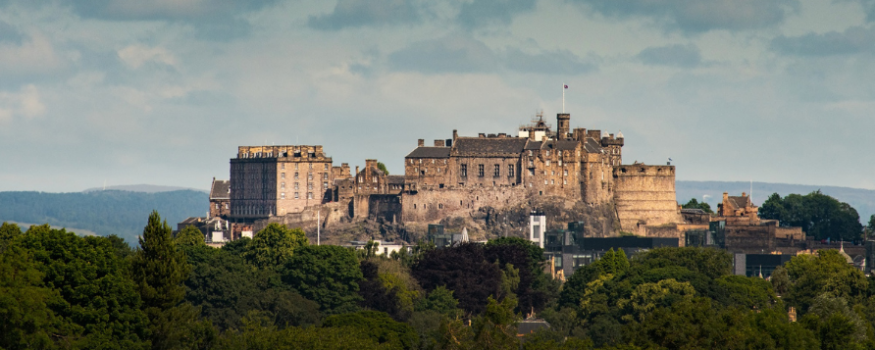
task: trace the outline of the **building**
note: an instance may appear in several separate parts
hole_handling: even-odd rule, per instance
[[[558,127],[555,133],[539,114],[530,124],[521,126],[516,136],[505,134],[480,134],[476,137],[462,137],[455,129],[451,139],[435,140],[433,146],[426,146],[423,139],[418,140],[417,147],[405,157],[404,190],[401,194],[402,218],[405,223],[435,223],[446,217],[466,217],[483,207],[501,208],[522,206],[537,198],[559,198],[564,201],[584,203],[588,205],[609,205],[616,202],[616,213],[622,230],[648,236],[679,237],[676,225],[683,222],[677,211],[674,183],[675,171],[674,166],[655,166],[640,164],[622,165],[623,135],[579,128],[570,129],[570,114],[560,112],[557,116]]]
[[[239,146],[236,158],[231,159],[230,183],[231,191],[231,211],[229,217],[233,219],[255,219],[301,212],[307,207],[319,205],[334,198],[330,184],[334,183],[332,175],[336,173],[332,168],[332,158],[325,155],[322,146]]]
[[[211,190],[209,195],[210,207],[209,216],[212,217],[227,218],[230,213],[230,181],[226,180],[216,180],[214,176],[211,186]]]

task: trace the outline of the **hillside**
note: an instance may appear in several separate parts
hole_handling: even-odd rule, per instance
[[[102,191],[66,193],[22,192],[0,192],[0,221],[11,221],[41,224],[46,223],[60,227],[75,227],[95,232],[100,235],[116,234],[131,243],[136,243],[137,235],[141,234],[151,210],[157,210],[163,219],[175,229],[177,223],[188,217],[205,215],[208,209],[208,194],[204,192],[188,190],[153,193],[108,190]]]
[[[759,206],[773,193],[777,193],[783,197],[791,193],[806,194],[817,190],[838,200],[849,204],[857,210],[864,225],[868,222],[870,215],[875,214],[875,190],[830,186],[800,185],[776,183],[753,182],[753,203]],[[676,181],[677,200],[682,204],[687,202],[692,198],[709,203],[716,211],[716,205],[721,201],[723,192],[728,192],[732,195],[739,195],[743,192],[751,192],[751,182],[690,181]]]
[[[209,192],[206,190],[174,186],[167,186],[143,184],[138,184],[136,185],[129,185],[107,186],[106,188],[98,187],[91,188],[81,191],[84,192],[90,192],[108,190],[113,190],[137,192],[153,193],[186,190]]]

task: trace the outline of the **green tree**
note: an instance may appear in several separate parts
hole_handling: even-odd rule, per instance
[[[405,349],[414,349],[419,342],[417,334],[413,328],[407,324],[395,321],[388,315],[384,313],[375,311],[361,311],[354,313],[350,313],[330,316],[325,319],[323,323],[323,327],[330,328],[336,328],[341,327],[357,329],[363,334],[380,344],[386,345],[387,347]]]
[[[358,283],[363,277],[353,250],[337,246],[320,245],[322,246],[304,246],[295,251],[294,255],[288,259],[282,272],[282,280],[300,293],[305,297],[318,303],[322,311],[329,314],[333,314],[355,311],[360,297],[357,293],[359,288]]]
[[[158,213],[153,211],[139,240],[140,248],[136,253],[131,264],[131,275],[137,286],[150,322],[152,349],[175,349],[191,346],[201,341],[195,337],[207,326],[197,321],[199,311],[189,304],[181,304],[185,291],[183,283],[190,273],[190,267],[186,261],[186,254],[177,248],[171,236],[171,228],[166,222],[162,222]]]
[[[244,256],[247,260],[259,267],[274,267],[279,266],[286,262],[294,253],[296,249],[307,246],[309,243],[305,233],[300,229],[290,229],[282,225],[276,223],[272,223],[257,233],[247,246]]]
[[[429,292],[426,297],[418,300],[415,306],[415,311],[425,311],[429,310],[438,312],[444,314],[451,314],[458,310],[457,307],[459,302],[453,296],[453,291],[448,289],[443,286],[439,286],[430,292]]]
[[[700,209],[706,212],[706,213],[713,214],[713,213],[712,209],[708,203],[704,202],[700,202],[695,198],[691,198],[687,203],[682,206],[685,209]]]
[[[380,162],[377,163],[377,168],[381,171],[386,175],[390,175],[390,174],[387,168],[384,163]]]
[[[818,190],[803,196],[796,194],[791,194],[782,199],[777,193],[771,195],[760,208],[759,214],[762,218],[779,220],[782,226],[799,226],[808,234],[818,239],[851,240],[859,239],[862,232],[862,228],[858,212],[851,206],[822,193]]]
[[[814,299],[808,313],[802,318],[801,323],[816,334],[821,343],[821,349],[837,350],[842,349],[865,349],[864,343],[867,339],[866,334],[866,325],[860,317],[848,307],[847,302],[844,298],[831,296],[827,294],[822,294]]]
[[[189,246],[206,245],[203,233],[200,230],[193,226],[187,226],[177,233],[176,237],[174,238],[174,242],[177,246],[181,246],[185,245]]]
[[[12,350],[17,349],[50,348],[56,338],[52,335],[63,334],[61,320],[52,311],[49,306],[51,301],[61,298],[58,291],[43,286],[44,273],[40,272],[38,264],[27,250],[7,240],[8,248],[0,252],[0,348]]]
[[[862,272],[847,263],[846,259],[835,250],[821,250],[815,255],[797,255],[785,264],[792,286],[783,298],[790,306],[794,306],[801,314],[805,312],[812,306],[814,299],[825,293],[830,296],[843,298],[852,305],[861,304],[867,295],[869,284]]]

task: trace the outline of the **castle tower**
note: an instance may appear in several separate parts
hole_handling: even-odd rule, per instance
[[[570,113],[557,113],[557,129],[556,140],[564,140],[568,139],[568,136],[570,132]]]

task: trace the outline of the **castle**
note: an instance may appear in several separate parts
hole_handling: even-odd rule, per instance
[[[678,236],[677,224],[682,223],[675,196],[675,167],[670,165],[622,164],[623,135],[570,127],[571,114],[559,112],[555,132],[540,113],[530,124],[520,126],[516,135],[482,133],[475,137],[460,136],[453,129],[452,138],[437,140],[428,147],[421,138],[416,146],[404,159],[404,175],[386,175],[375,159],[368,159],[363,169],[356,167],[353,175],[347,163],[334,167],[331,157],[326,156],[321,146],[240,146],[236,158],[231,159],[230,184],[230,209],[225,218],[238,222],[276,221],[284,217],[294,217],[302,221],[313,220],[314,210],[336,220],[376,220],[397,225],[420,226],[456,217],[468,217],[484,208],[501,211],[513,208],[529,210],[544,203],[560,204],[568,208],[579,206],[612,206],[613,231],[623,231],[645,236]]]

